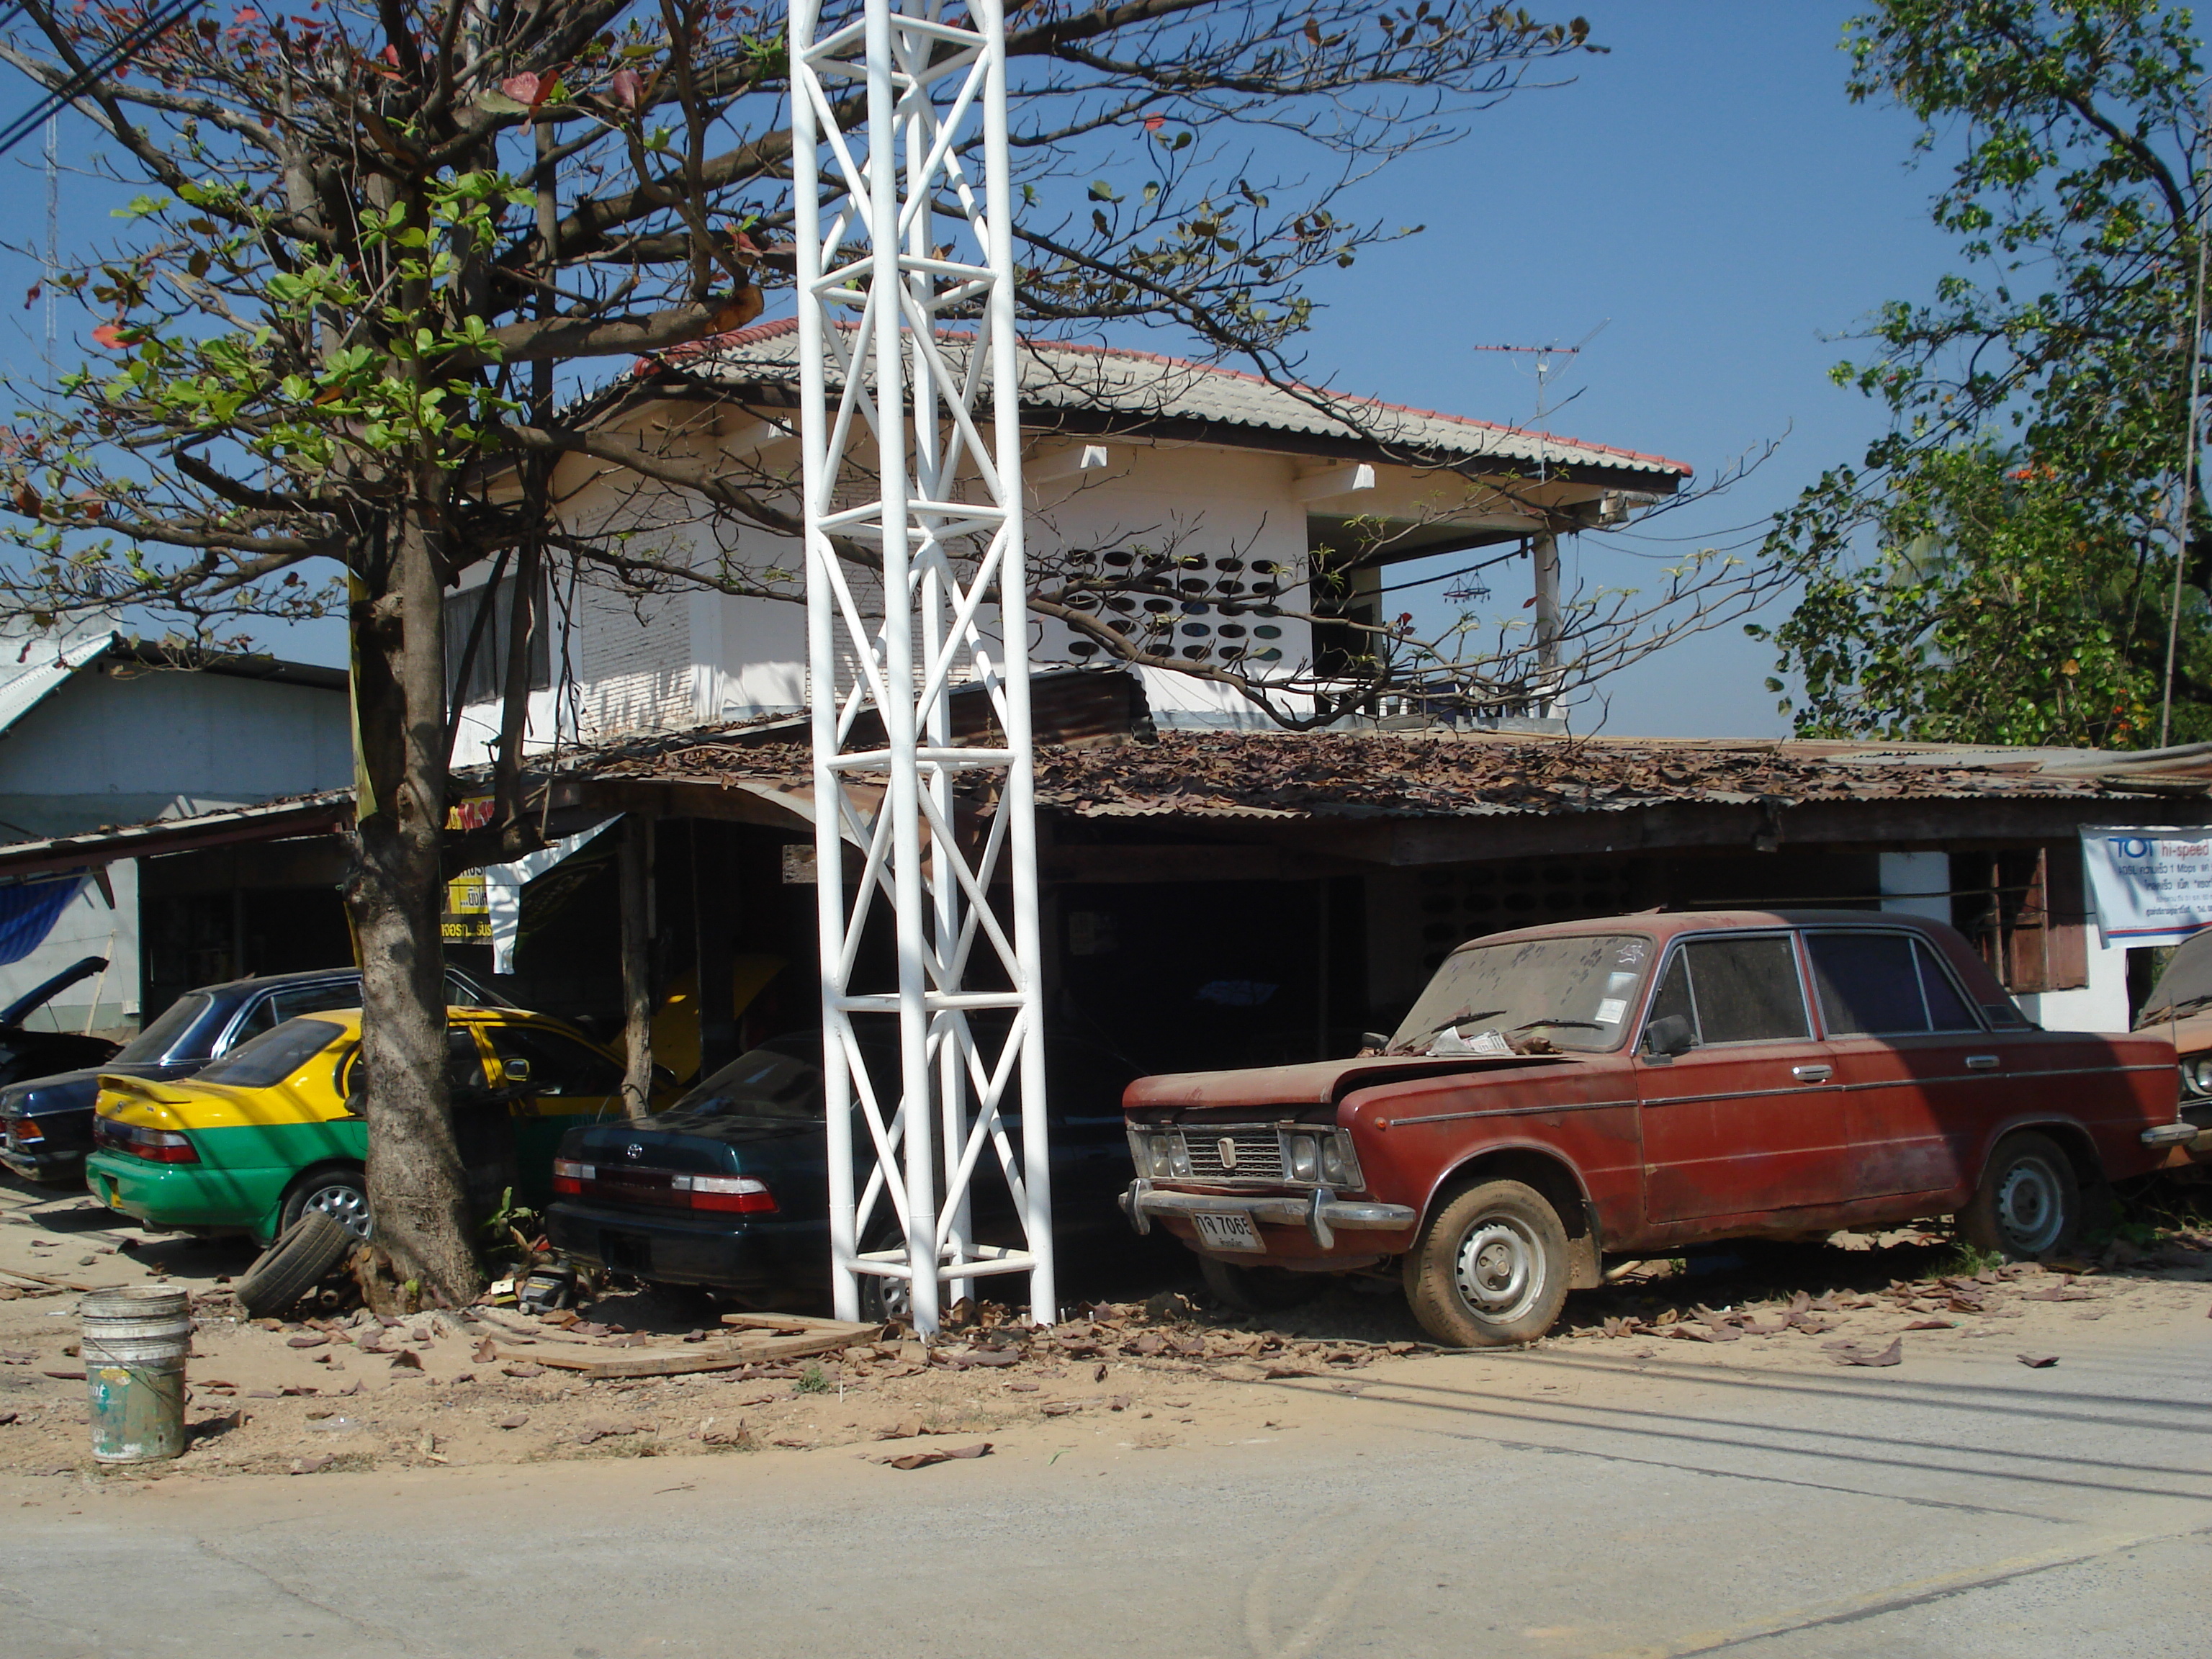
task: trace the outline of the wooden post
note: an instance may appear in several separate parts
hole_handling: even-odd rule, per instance
[[[652,820],[632,813],[625,817],[619,852],[620,948],[623,1002],[626,1065],[623,1091],[625,1113],[633,1120],[649,1113],[653,1085],[652,1020],[655,1005],[651,981],[650,944],[653,930],[653,824]]]

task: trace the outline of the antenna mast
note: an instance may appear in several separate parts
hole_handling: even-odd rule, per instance
[[[803,476],[833,1290],[839,1317],[858,1317],[862,1280],[875,1279],[882,1309],[933,1337],[945,1301],[983,1275],[1028,1273],[1033,1321],[1055,1321],[1034,817],[1003,0],[869,0],[823,18],[821,0],[793,0],[791,31]],[[1024,1235],[1019,1249],[980,1245],[970,1233],[969,1183],[987,1158],[1002,1170]],[[896,938],[896,987],[860,984],[863,933],[886,907]],[[989,725],[955,736],[949,692],[962,679],[983,689]],[[896,1037],[897,1096],[878,1095],[882,1056]],[[1019,1090],[1018,1142],[1001,1113]],[[859,851],[848,910],[844,854]],[[865,118],[848,113],[855,91],[865,93]]]

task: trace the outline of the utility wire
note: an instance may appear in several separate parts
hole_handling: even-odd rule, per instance
[[[155,13],[112,44],[104,52],[0,131],[0,155],[4,155],[43,124],[49,116],[75,100],[100,79],[196,10],[201,0],[179,0],[166,11]],[[21,6],[16,4],[0,15],[0,25],[3,25]]]

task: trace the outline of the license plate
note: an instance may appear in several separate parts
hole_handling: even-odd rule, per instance
[[[1243,1214],[1224,1214],[1198,1212],[1192,1217],[1200,1243],[1211,1249],[1264,1254],[1265,1247],[1250,1217]]]

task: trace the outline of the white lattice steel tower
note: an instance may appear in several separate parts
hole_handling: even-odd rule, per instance
[[[947,1299],[982,1275],[1028,1272],[1034,1320],[1054,1319],[1033,807],[1002,0],[875,0],[825,20],[818,0],[793,0],[791,25],[804,477],[832,1249],[837,1314],[855,1318],[864,1276],[881,1277],[891,1307],[904,1286],[917,1332],[933,1334]],[[970,1235],[970,1180],[987,1165],[1003,1170],[1025,1235],[1024,1247],[984,1247]],[[896,938],[896,990],[854,990],[863,932],[887,904]],[[982,687],[995,726],[956,746],[948,694],[963,681]],[[872,1080],[863,1045],[896,1021],[897,1099]],[[1019,1085],[1018,1135],[1000,1113]],[[846,845],[857,868],[848,895]]]

